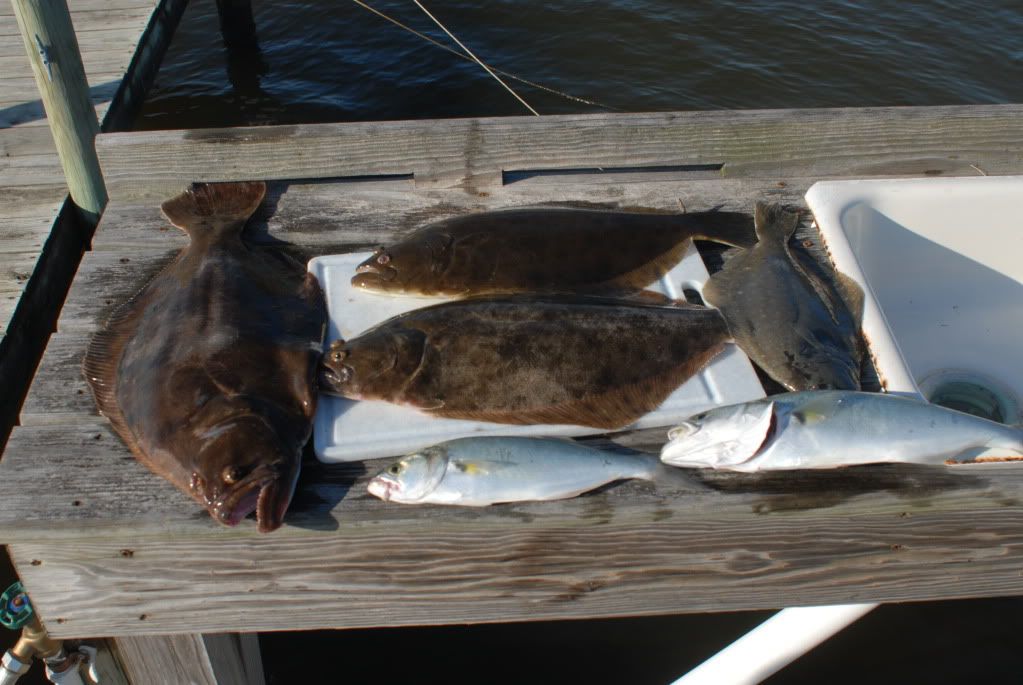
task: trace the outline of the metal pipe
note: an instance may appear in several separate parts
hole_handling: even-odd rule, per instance
[[[782,610],[677,680],[671,685],[756,685],[875,608],[878,604],[850,604],[843,605],[788,608]]]

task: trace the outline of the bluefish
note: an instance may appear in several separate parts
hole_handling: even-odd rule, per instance
[[[260,532],[279,528],[299,474],[301,449],[310,435],[316,400],[315,384],[326,319],[325,304],[318,283],[300,264],[278,250],[254,247],[243,240],[242,229],[265,195],[265,184],[257,183],[198,184],[161,206],[169,221],[187,232],[191,241],[170,264],[116,312],[90,342],[83,367],[99,409],[139,461],[205,506],[216,520],[232,526],[255,510]]]
[[[599,450],[568,440],[516,437],[473,437],[448,441],[405,456],[388,466],[368,483],[368,492],[386,501],[414,504],[423,503],[470,506],[483,506],[503,502],[563,499],[573,497],[608,483],[628,479],[654,480],[663,475],[665,468],[654,455],[622,454]]]
[[[351,284],[368,291],[397,294],[463,296],[523,292],[616,292],[640,289],[660,278],[680,260],[693,237],[750,247],[755,241],[750,218],[746,214],[722,211],[696,212],[676,215],[563,208],[522,208],[464,215],[425,226],[398,243],[379,249],[359,266]]]
[[[380,400],[410,406],[435,416],[515,424],[572,424],[611,429],[626,426],[661,404],[674,389],[697,372],[724,348],[729,333],[718,311],[690,305],[647,304],[639,300],[585,296],[519,296],[473,298],[445,303],[400,314],[350,340],[335,340],[325,355],[320,377],[321,391],[353,399]]]
[[[718,407],[692,417],[669,432],[669,441],[662,449],[661,460],[673,466],[704,467],[741,471],[824,468],[879,462],[934,464],[980,460],[1023,459],[1023,430],[915,399],[895,395],[849,391],[808,391],[775,395],[754,402]]]
[[[843,274],[835,272],[835,285],[819,276],[808,262],[809,257],[789,250],[788,241],[798,225],[798,215],[779,206],[758,202],[755,211],[755,225],[759,240],[757,244],[726,261],[722,269],[710,277],[703,291],[704,300],[721,311],[738,346],[772,378],[789,390],[835,389],[858,390],[864,346],[860,333],[863,302],[863,291]]]

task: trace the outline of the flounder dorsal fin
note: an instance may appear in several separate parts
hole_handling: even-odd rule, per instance
[[[210,183],[194,183],[184,192],[162,204],[161,209],[171,223],[187,232],[192,239],[215,240],[222,237],[238,235],[246,223],[262,202],[266,189],[264,181],[250,182]]]
[[[83,362],[82,369],[94,397],[99,413],[108,419],[113,429],[137,459],[158,475],[176,484],[189,481],[189,475],[171,461],[153,459],[140,444],[124,415],[117,400],[117,384],[118,370],[123,350],[135,332],[140,315],[146,305],[137,296],[116,310],[103,328],[94,334],[90,340]],[[191,492],[192,496],[202,504],[196,492]]]

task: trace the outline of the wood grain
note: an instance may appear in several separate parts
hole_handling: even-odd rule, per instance
[[[469,193],[501,183],[502,172],[527,169],[592,168],[722,164],[721,176],[814,176],[946,173],[968,172],[974,163],[991,173],[1008,173],[1019,168],[1023,157],[1023,104],[943,107],[685,112],[638,114],[606,114],[357,123],[110,134],[98,137],[97,148],[108,184],[125,188],[156,181],[232,180],[414,174],[417,184],[457,187]]]
[[[1023,514],[1018,504],[1021,482],[1018,471],[985,467],[963,473],[882,467],[858,475],[846,474],[838,481],[811,482],[797,473],[783,483],[716,483],[723,490],[670,496],[639,486],[622,486],[562,503],[499,506],[477,511],[391,505],[357,496],[346,498],[337,509],[337,530],[318,533],[288,525],[272,537],[211,529],[206,535],[180,528],[158,540],[143,528],[118,539],[91,537],[89,545],[55,541],[18,542],[11,546],[27,588],[47,588],[37,605],[55,637],[103,632],[116,635],[192,631],[303,629],[379,625],[408,625],[710,611],[846,602],[867,602],[1019,593]]]
[[[256,635],[221,635],[177,634],[162,636],[125,635],[114,639],[115,648],[132,685],[141,685],[167,683],[189,683],[193,685],[263,685],[264,679]]]

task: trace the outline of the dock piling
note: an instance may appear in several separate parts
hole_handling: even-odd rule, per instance
[[[45,110],[72,200],[79,209],[83,219],[90,227],[94,227],[107,201],[107,194],[95,149],[95,138],[100,128],[89,94],[89,89],[81,56],[66,0],[11,0]]]

